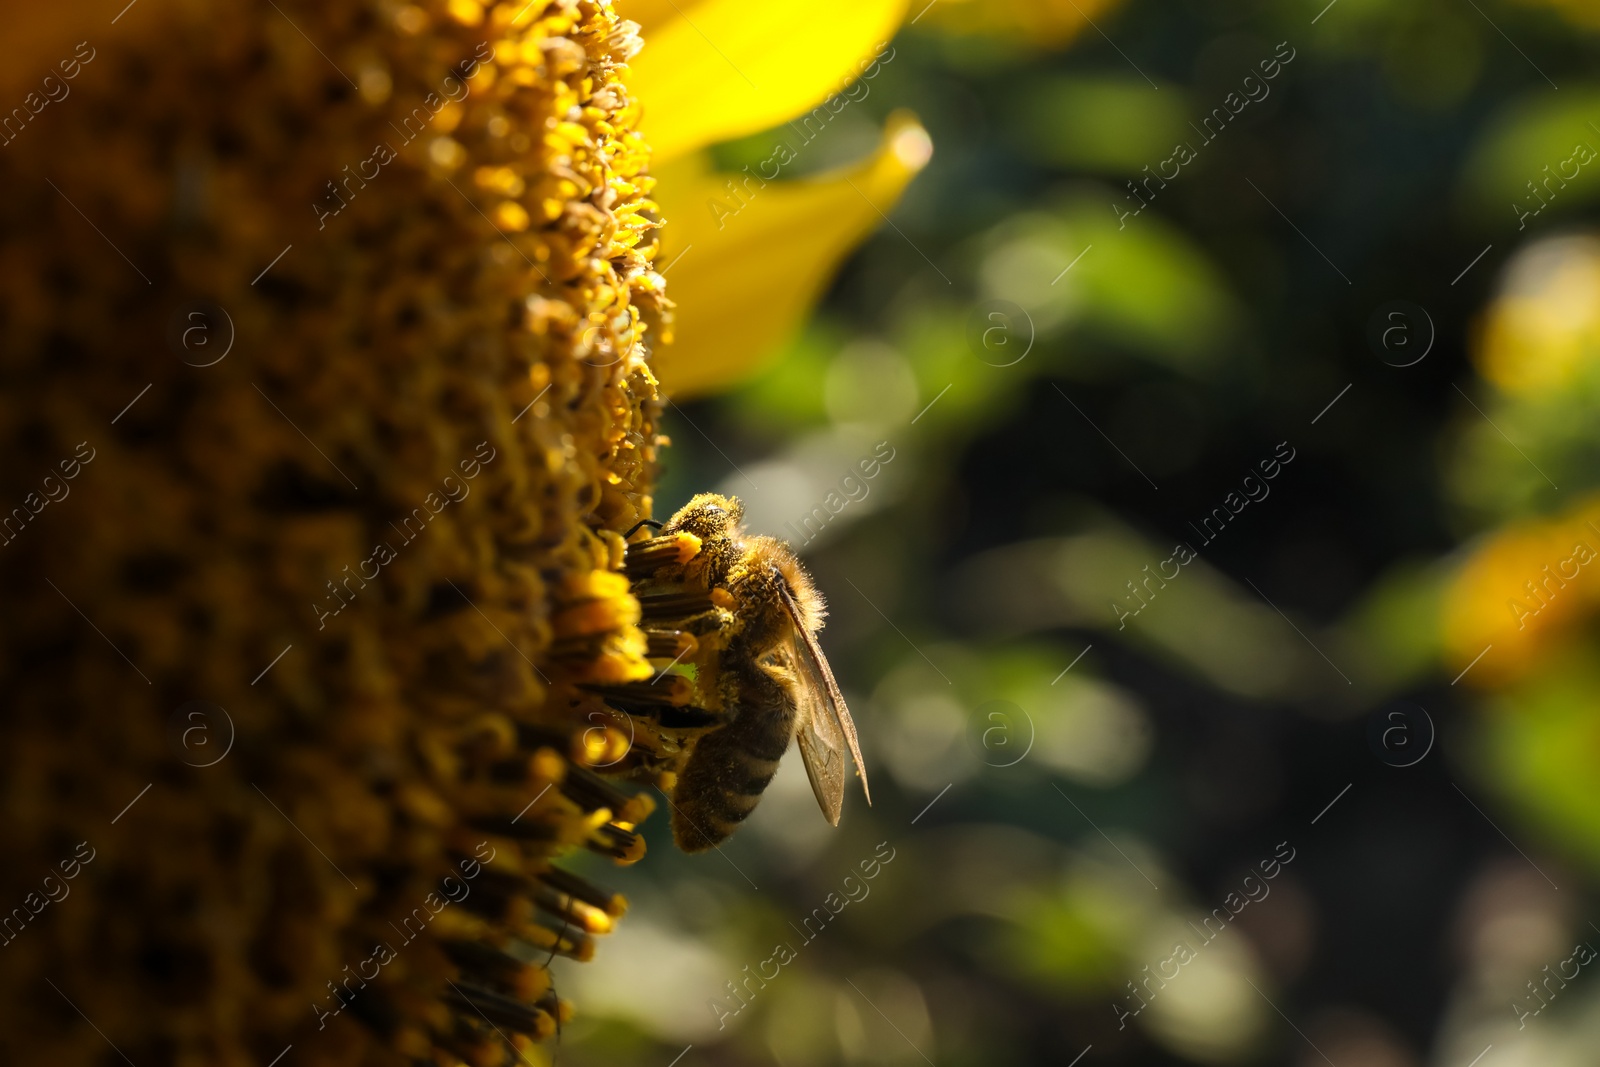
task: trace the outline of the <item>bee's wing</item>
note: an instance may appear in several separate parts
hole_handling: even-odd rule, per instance
[[[797,702],[800,710],[797,738],[803,761],[820,806],[831,824],[837,825],[841,814],[846,763],[843,749],[848,745],[870,805],[870,791],[855,726],[825,656],[805,623],[799,607],[787,586],[780,584],[781,597],[792,624],[788,650],[798,679]]]

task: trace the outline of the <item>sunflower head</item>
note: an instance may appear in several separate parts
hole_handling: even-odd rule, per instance
[[[632,862],[644,853],[637,826],[654,805],[601,777],[628,739],[614,721],[589,719],[592,683],[633,683],[653,672],[618,533],[650,513],[659,406],[647,356],[666,321],[647,154],[623,71],[639,40],[608,3],[579,0],[316,5],[264,0],[233,9],[151,0],[129,9],[54,112],[42,112],[0,155],[7,240],[0,280],[0,434],[8,453],[0,490],[24,504],[0,551],[11,601],[0,668],[12,700],[0,737],[12,848],[0,889],[22,901],[64,860],[79,865],[68,896],[11,924],[0,974],[0,1060],[88,1063],[113,1045],[135,1063],[266,1064],[291,1043],[295,1063],[502,1063],[521,1059],[568,1016],[548,969],[555,955],[585,960],[624,909],[580,857]],[[71,463],[70,495],[53,491]]]

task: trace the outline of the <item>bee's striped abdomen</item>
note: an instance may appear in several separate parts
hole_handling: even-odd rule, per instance
[[[678,845],[687,852],[699,852],[722,842],[754,810],[794,736],[796,705],[786,685],[762,668],[754,666],[739,679],[740,702],[733,721],[699,738],[687,760],[674,793],[673,832]]]

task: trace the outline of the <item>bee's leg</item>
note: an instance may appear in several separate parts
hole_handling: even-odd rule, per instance
[[[586,687],[602,695],[610,705],[630,715],[648,717],[665,729],[695,729],[711,726],[727,718],[716,709],[724,706],[691,678],[719,675],[716,663],[719,651],[727,644],[723,635],[732,621],[726,612],[714,608],[691,615],[667,618],[647,618],[641,622],[647,639],[646,654],[660,670],[649,681]],[[675,665],[695,665],[695,676],[670,671]],[[695,706],[712,698],[705,707]]]
[[[726,606],[728,602],[725,592],[720,597],[724,604],[719,605],[719,597],[711,591],[697,590],[674,590],[663,592],[641,592],[636,589],[635,594],[640,606],[642,619],[645,624],[675,623],[680,620],[713,612],[720,606]]]
[[[691,610],[682,610],[683,604],[668,605],[668,610],[659,610],[660,604],[650,598],[640,598],[643,613],[640,624],[648,635],[682,633],[698,639],[697,645],[725,645],[725,641],[718,641],[718,635],[731,636],[730,630],[735,620],[729,612],[704,597],[687,605]]]
[[[664,527],[665,523],[657,520],[649,519],[642,519],[623,534],[624,541],[630,540],[635,533],[644,526],[650,526],[653,530],[659,531]]]
[[[677,662],[693,656],[700,645],[693,633],[678,628],[661,628],[651,627],[646,630],[647,645],[646,656],[652,659],[666,659]]]
[[[680,567],[700,553],[702,541],[692,534],[680,532],[628,544],[624,560],[624,570],[630,580],[636,582],[648,577],[663,567]]]
[[[689,705],[693,701],[694,689],[692,682],[682,675],[659,673],[648,680],[616,683],[580,683],[580,688],[599,694],[610,703],[625,709],[636,707],[652,708],[661,707],[681,707]]]
[[[765,667],[750,662],[737,666],[724,659],[724,681],[737,695],[738,711],[733,721],[700,737],[680,774],[673,801],[672,831],[679,846],[689,852],[700,852],[721,842],[752,812],[775,772],[794,734],[797,710],[791,688]]]

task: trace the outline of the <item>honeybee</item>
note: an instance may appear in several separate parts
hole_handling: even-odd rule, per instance
[[[671,797],[673,838],[685,852],[701,852],[725,840],[754,809],[794,738],[824,817],[837,826],[842,809],[848,750],[870,805],[870,793],[855,725],[816,636],[826,613],[823,599],[789,545],[773,537],[746,535],[741,526],[743,507],[736,498],[701,493],[670,518],[655,538],[630,546],[627,565],[644,610],[646,630],[668,624],[695,636],[696,694],[720,723],[698,736],[689,748]]]

